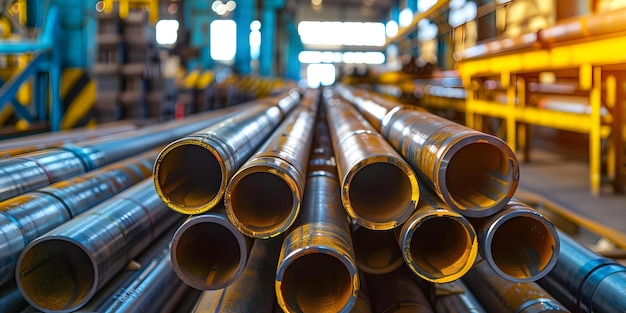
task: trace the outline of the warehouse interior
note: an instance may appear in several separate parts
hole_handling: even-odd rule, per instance
[[[416,312],[569,312],[626,313],[626,0],[0,0],[0,312],[344,312],[367,313]]]

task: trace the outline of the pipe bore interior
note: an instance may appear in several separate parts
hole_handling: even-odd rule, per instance
[[[300,257],[295,260],[285,269],[280,290],[286,305],[293,311],[298,312],[340,312],[351,299],[353,293],[352,286],[352,277],[343,263],[338,259],[332,255],[317,253],[312,253]]]
[[[397,242],[397,238],[393,230],[373,230],[363,227],[359,227],[352,232],[352,238],[355,255],[355,260],[358,266],[362,271],[374,274],[380,274],[390,272],[399,267],[404,262],[401,250]]]
[[[478,209],[488,209],[503,201],[514,187],[512,183],[514,176],[514,170],[505,152],[492,144],[481,142],[476,142],[464,146],[454,153],[448,164],[445,174],[445,184],[452,199],[463,209],[471,208]]]
[[[237,239],[231,230],[217,223],[197,223],[186,228],[176,240],[176,244],[172,247],[174,258],[174,263],[183,274],[181,278],[187,283],[197,289],[204,290],[221,288],[234,280],[243,269],[246,256],[242,259],[241,250],[241,244]]]
[[[265,172],[254,172],[246,175],[231,183],[231,207],[232,211],[242,225],[252,231],[265,231],[268,229],[279,228],[286,222],[294,209],[293,191],[285,181],[279,177],[273,174]]]
[[[376,223],[384,223],[396,220],[405,214],[408,219],[408,214],[415,208],[414,204],[410,210],[408,209],[412,200],[417,201],[417,199],[412,199],[414,187],[406,172],[394,164],[377,162],[368,164],[357,171],[349,182],[349,195],[350,206],[359,216],[365,220]]]
[[[464,269],[468,269],[467,266],[468,262],[473,263],[475,260],[471,259],[472,242],[471,235],[466,227],[455,218],[445,217],[432,217],[420,223],[413,233],[410,243],[410,254],[411,260],[422,274],[431,280],[446,279],[450,278],[456,275],[460,276],[464,274]]]
[[[544,271],[555,256],[556,244],[556,239],[548,226],[541,221],[529,216],[520,216],[506,220],[498,227],[493,234],[490,250],[494,265],[503,273],[513,278],[524,279],[532,277]]]
[[[71,241],[53,239],[38,242],[27,249],[21,257],[21,261],[18,265],[17,274],[21,290],[30,303],[41,308],[53,311],[73,311],[84,303],[96,289],[96,269],[94,269],[92,261],[86,252],[80,247]]]
[[[225,188],[222,184],[222,175],[221,167],[217,158],[212,152],[201,146],[193,144],[182,144],[174,147],[165,154],[162,157],[155,173],[162,195],[170,202],[179,207],[200,207],[209,203],[222,192],[220,190]]]

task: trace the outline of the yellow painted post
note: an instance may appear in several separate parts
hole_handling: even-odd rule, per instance
[[[154,24],[158,21],[159,5],[159,0],[148,0],[150,1],[149,6],[149,19],[150,23]]]
[[[465,106],[466,104],[465,113],[465,123],[467,127],[474,128],[474,110],[473,103],[475,96],[474,86],[473,85],[470,77],[469,82],[466,83],[464,80],[464,84],[466,93]]]
[[[513,151],[516,151],[517,147],[516,118],[516,75],[507,72],[502,74],[502,83],[507,89],[507,101],[506,128],[507,128],[506,141]]]
[[[591,116],[590,135],[589,133],[590,141],[589,149],[590,155],[590,179],[591,191],[594,196],[600,196],[601,170],[601,166],[600,161],[601,155],[601,139],[600,135],[601,125],[601,117],[600,113],[601,109],[601,67],[594,67],[592,73],[588,73],[593,76],[589,78],[593,83],[590,93]],[[586,80],[588,78],[581,78],[581,81]]]
[[[530,158],[529,155],[528,124],[524,122],[517,124],[517,135],[518,133],[517,140],[518,150],[522,151],[522,157],[524,162],[528,162]],[[522,77],[518,77],[516,82],[517,96],[517,105],[515,111],[516,119],[518,114],[522,113],[526,105],[526,80]]]
[[[119,4],[119,9],[118,7],[119,12],[119,16],[121,19],[125,19],[128,16],[129,12],[129,1],[131,0],[118,0]]]
[[[614,75],[608,75],[606,79],[606,107],[612,110],[615,108],[616,94],[616,90],[617,86],[616,79]],[[616,165],[614,161],[616,156],[615,145],[614,140],[608,140],[607,163],[607,175],[610,180],[614,180],[616,172]],[[619,130],[613,129],[610,136],[614,136],[618,135]]]
[[[585,63],[580,65],[579,72],[579,88],[583,90],[590,90],[593,86],[592,87],[593,82],[593,78],[592,65],[588,63]]]

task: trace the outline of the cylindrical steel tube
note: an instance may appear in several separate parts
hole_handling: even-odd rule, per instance
[[[246,265],[253,240],[240,233],[230,222],[222,206],[218,209],[204,214],[189,217],[178,229],[171,240],[171,256],[173,268],[178,276],[188,285],[199,290],[212,290],[224,288],[234,282],[242,273]]]
[[[417,178],[411,167],[359,113],[346,101],[338,96],[325,96],[323,101],[327,114],[327,118],[336,159],[341,187],[341,200],[348,215],[357,223],[365,227],[376,230],[393,228],[403,223],[415,209],[419,198],[419,190]]]
[[[418,208],[401,228],[398,241],[400,245],[404,259],[410,270],[420,277],[428,281],[439,283],[449,282],[461,278],[474,264],[478,251],[477,236],[474,229],[468,220],[457,212],[452,210],[431,192],[423,188]]]
[[[154,183],[158,193],[162,199],[171,209],[184,214],[199,214],[209,210],[222,200],[228,182],[237,169],[247,160],[293,107],[297,105],[300,99],[300,93],[295,90],[277,97],[260,101],[252,107],[238,115],[193,134],[174,141],[161,151],[155,163],[154,170]]]
[[[293,223],[298,215],[305,184],[307,165],[313,134],[313,128],[319,100],[316,92],[308,92],[299,106],[287,115],[284,120],[251,158],[246,161],[230,180],[226,188],[224,199],[227,214],[230,221],[245,235],[257,238],[269,238],[285,232]]]
[[[373,313],[432,313],[434,312],[426,296],[418,284],[415,277],[406,266],[402,266],[392,272],[380,275],[364,273],[367,284]]]
[[[422,110],[404,108],[401,104],[373,95],[361,90],[357,94],[346,88],[341,88],[342,93],[353,99],[355,105],[366,117],[370,118],[373,125],[380,125],[380,134],[413,166],[422,183],[430,187],[451,208],[468,217],[484,217],[494,214],[505,206],[516,190],[519,179],[519,167],[517,157],[508,145],[497,137],[477,131]]]
[[[56,183],[50,186],[0,202],[0,258],[0,283],[6,282],[14,276],[15,268],[15,263],[19,254],[29,242],[69,220],[74,217],[137,183],[151,175],[151,166],[157,154],[156,150],[143,154],[77,177]]]
[[[180,219],[180,215],[175,214],[164,205],[157,195],[151,180],[147,179],[139,184],[125,191],[112,199],[93,208],[29,243],[19,256],[16,268],[16,277],[19,289],[24,297],[33,307],[46,312],[71,312],[81,307],[108,281],[131,260],[150,244],[153,240]]]
[[[350,313],[373,313],[372,311],[371,304],[369,296],[369,291],[366,282],[364,278],[364,274],[360,272],[359,275],[359,289],[356,301]]]
[[[519,283],[535,281],[547,275],[554,267],[557,261],[560,243],[557,231],[553,224],[535,210],[518,200],[512,198],[503,210],[492,216],[472,221],[477,231],[480,242],[480,252],[482,257],[498,275],[510,281]]]
[[[275,274],[274,269],[276,268],[282,237],[277,237],[264,240],[257,239],[252,247],[246,267],[242,274],[234,283],[219,290],[204,291],[192,312],[197,313],[228,312],[248,312],[271,313],[273,309],[275,296],[273,286]]]
[[[600,256],[581,245],[562,232],[559,232],[560,242],[560,253],[555,267],[549,274],[537,282],[571,310],[575,312],[614,313],[624,312],[626,305],[626,267],[610,259]]]
[[[357,224],[352,224],[352,242],[354,247],[355,259],[357,265],[360,271],[372,274],[382,274],[391,272],[405,263],[400,247],[397,245],[398,239],[396,229],[382,230],[374,230],[363,227]]]
[[[298,226],[293,228],[285,238],[281,249],[276,276],[275,289],[279,305],[286,312],[349,312],[356,302],[359,284],[358,273],[350,236],[349,221],[341,205],[339,184],[333,160],[327,126],[322,119],[318,119],[315,129],[315,137],[311,155],[304,196]]]
[[[142,129],[66,145],[62,147],[50,149],[24,154],[17,157],[0,160],[0,200],[4,200],[48,185],[103,166],[157,147],[218,122],[240,111],[247,109],[247,104],[200,115],[185,119],[148,127]]]
[[[21,312],[29,305],[26,301],[22,296],[19,291],[15,282],[13,281],[0,286],[0,307],[3,313],[16,313]]]
[[[556,300],[547,292],[534,282],[522,283],[513,283],[497,275],[489,265],[484,260],[480,260],[474,266],[463,278],[463,281],[488,312],[511,313],[528,313],[551,312],[569,312],[563,305]]]
[[[434,284],[431,296],[436,313],[487,313],[478,301],[465,285],[461,279],[455,281],[443,284]]]

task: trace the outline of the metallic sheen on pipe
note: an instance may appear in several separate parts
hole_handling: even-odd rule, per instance
[[[402,266],[392,272],[386,274],[378,275],[365,273],[364,275],[367,282],[373,313],[432,313],[434,312],[426,296],[418,284],[415,277],[406,266]]]
[[[512,282],[521,283],[535,281],[545,276],[553,269],[556,264],[559,253],[560,241],[557,231],[553,224],[538,212],[520,201],[512,198],[503,210],[490,217],[472,221],[477,231],[480,242],[480,252],[482,257],[498,275]]]
[[[341,186],[341,200],[348,215],[357,223],[365,227],[376,230],[392,229],[403,223],[415,209],[419,198],[419,190],[417,178],[411,167],[359,113],[346,101],[338,97],[325,94],[323,103],[327,112],[327,118],[335,153]]]
[[[415,169],[421,182],[436,192],[439,197],[451,208],[468,217],[484,217],[494,214],[505,206],[516,191],[519,179],[519,167],[517,157],[508,145],[497,137],[477,131],[422,110],[404,108],[401,104],[374,95],[362,90],[353,90],[341,85],[338,89],[342,96],[350,100],[373,125],[377,125],[381,134]]]
[[[225,119],[236,112],[245,110],[248,106],[241,105],[194,116],[187,119],[174,121],[144,128],[136,131],[126,132],[92,140],[82,141],[78,143],[65,145],[59,148],[54,148],[21,155],[17,157],[0,160],[0,200],[5,200],[23,193],[37,189],[67,178],[89,171],[160,146]]]
[[[162,199],[171,209],[184,214],[199,214],[209,210],[222,200],[228,182],[237,169],[248,159],[282,120],[285,115],[299,103],[301,97],[299,92],[293,90],[277,97],[257,101],[245,111],[231,118],[195,133],[174,141],[161,151],[155,163],[154,170],[154,182],[157,192]]]
[[[507,313],[529,313],[552,312],[569,312],[565,307],[544,290],[537,284],[533,282],[523,283],[513,283],[497,275],[485,261],[481,260],[476,263],[472,269],[464,276],[463,281],[488,312]]]
[[[226,188],[224,199],[227,214],[230,221],[245,235],[257,238],[267,238],[279,235],[287,230],[294,222],[298,214],[305,184],[307,165],[313,134],[313,130],[318,104],[318,93],[312,91],[307,93],[301,103],[291,112],[286,116],[284,120],[250,159],[243,164],[230,180]]]
[[[252,239],[241,234],[229,221],[223,207],[204,214],[190,217],[180,226],[172,238],[171,247],[171,259],[174,270],[180,279],[188,285],[199,290],[214,290],[224,288],[234,282],[243,272],[247,262],[249,253],[253,243]]]
[[[359,283],[357,267],[355,263],[349,227],[349,220],[341,204],[339,184],[328,133],[328,128],[323,119],[319,118],[315,128],[315,137],[307,175],[306,188],[300,214],[300,223],[289,232],[282,245],[276,274],[275,289],[280,307],[286,312],[350,312],[357,299]]]
[[[179,220],[180,216],[167,209],[155,192],[151,179],[148,179],[69,221],[33,241],[23,250],[18,259],[16,269],[16,278],[20,291],[26,300],[34,307],[45,312],[70,312],[78,309],[87,303],[94,294],[131,260],[138,255],[157,237]]]
[[[359,270],[371,274],[385,274],[393,271],[405,263],[400,247],[397,245],[398,239],[396,232],[397,229],[381,230],[374,230],[363,227],[357,224],[352,224],[352,241],[354,248],[355,260]]]
[[[555,267],[549,274],[537,282],[544,288],[571,310],[575,312],[614,313],[623,313],[626,307],[626,267],[610,259],[600,256],[579,244],[563,232],[559,232],[560,242],[560,253]]]
[[[242,274],[234,283],[219,290],[204,291],[195,306],[191,312],[196,313],[208,313],[221,312],[225,313],[254,312],[265,313],[273,311],[275,297],[273,286],[275,274],[274,270],[277,264],[280,246],[282,241],[282,237],[276,237],[264,240],[256,239],[251,250],[248,262]]]
[[[151,166],[157,155],[157,151],[150,151],[136,157],[125,160],[86,174],[53,184],[47,187],[0,202],[0,252],[0,283],[4,283],[14,277],[15,263],[19,254],[29,242],[69,220],[74,217],[137,183],[151,175]]]
[[[433,305],[437,313],[487,313],[478,301],[462,281],[460,279],[455,281],[443,284],[434,284],[432,293],[434,296]]]
[[[450,282],[460,278],[470,270],[476,259],[478,249],[477,236],[474,229],[468,220],[457,212],[452,210],[431,192],[423,189],[418,207],[412,216],[405,222],[400,231],[398,242],[401,248],[404,260],[410,270],[421,278],[431,282],[440,283]]]

